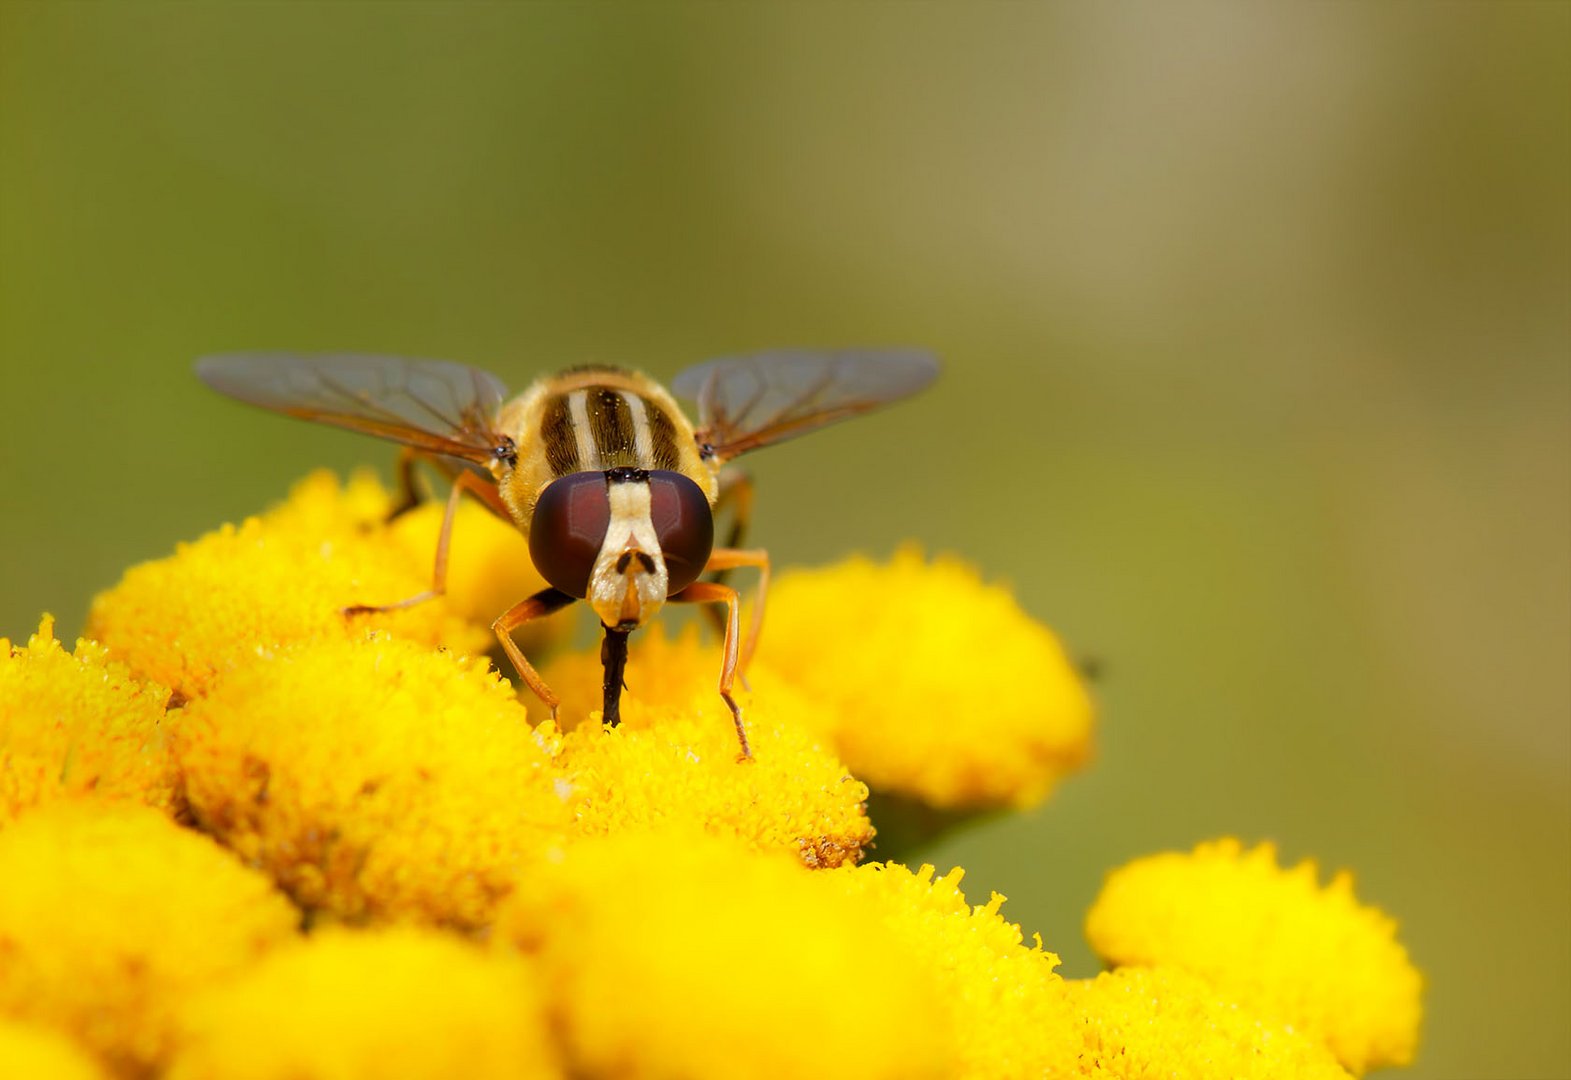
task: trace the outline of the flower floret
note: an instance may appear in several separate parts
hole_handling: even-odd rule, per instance
[[[351,921],[413,920],[473,929],[483,925],[518,873],[560,839],[573,812],[548,770],[549,755],[508,686],[483,659],[435,653],[413,642],[373,634],[363,639],[330,641],[297,648],[231,674],[205,698],[189,705],[177,748],[193,813],[201,825],[269,874],[303,906]]]
[[[978,1078],[1073,1076],[1078,1044],[1077,1015],[1070,1007],[1064,981],[1055,971],[1059,957],[1043,949],[1039,939],[1029,946],[1023,943],[1020,927],[1001,917],[1002,896],[994,892],[987,903],[970,906],[960,888],[963,872],[959,867],[939,878],[930,864],[915,872],[897,863],[876,863],[816,876],[826,887],[853,896],[876,912],[910,955],[923,960],[940,986],[940,1000],[953,1030],[964,1032],[953,1075]]]
[[[107,1075],[95,1060],[63,1035],[51,1029],[17,1022],[0,1016],[0,1076],[38,1080],[102,1080]]]
[[[134,1072],[151,1068],[166,1058],[175,1036],[174,1010],[182,997],[240,969],[266,949],[294,936],[299,915],[262,875],[247,868],[208,838],[180,827],[155,809],[62,800],[31,811],[0,831],[0,1001],[0,1012],[62,1029],[117,1068]]]
[[[170,687],[186,700],[202,695],[224,674],[295,643],[350,639],[376,627],[428,645],[475,652],[490,647],[487,629],[464,619],[447,596],[383,612],[346,614],[346,607],[397,603],[426,591],[431,587],[432,561],[415,557],[407,543],[392,541],[379,523],[391,507],[391,499],[371,474],[359,474],[345,487],[329,472],[318,471],[296,485],[286,502],[263,515],[223,527],[177,549],[173,556],[132,567],[118,584],[94,599],[87,631],[140,676]]]
[[[821,569],[785,571],[770,592],[758,660],[797,684],[820,708],[818,717],[837,752],[875,792],[899,795],[943,808],[1027,807],[1043,800],[1062,776],[1080,766],[1089,756],[1094,712],[1082,681],[1051,631],[1025,614],[1007,588],[983,583],[974,567],[947,555],[930,562],[908,545],[884,565],[858,556]]]
[[[1288,869],[1279,868],[1272,844],[1247,850],[1232,838],[1197,845],[1192,853],[1166,853],[1139,859],[1110,874],[1087,918],[1087,935],[1093,948],[1112,965],[1165,965],[1193,972],[1262,1016],[1290,1024],[1325,1041],[1352,1073],[1410,1062],[1416,1049],[1421,1013],[1421,977],[1396,938],[1394,921],[1376,909],[1357,903],[1349,874],[1343,872],[1322,888],[1313,861]]]
[[[1223,995],[1204,979],[1179,969],[1129,967],[1068,984],[1072,1000],[1082,1020],[1079,1075],[1097,1080],[1212,1080],[1221,1076],[1240,1080],[1349,1080],[1350,1076],[1322,1043],[1279,1023],[1264,1020]]]
[[[812,703],[787,683],[754,683],[754,693],[737,688],[754,757],[742,762],[732,715],[715,689],[721,658],[719,647],[700,645],[695,629],[669,639],[657,625],[643,632],[633,649],[619,727],[603,729],[589,702],[599,703],[601,674],[597,650],[568,655],[546,672],[564,698],[563,721],[577,724],[564,735],[554,767],[576,802],[575,835],[592,836],[663,823],[687,822],[714,834],[732,835],[756,850],[789,850],[812,868],[855,863],[874,834],[864,808],[867,790],[811,730]]]
[[[0,638],[0,800],[0,822],[12,819],[26,808],[57,798],[86,796],[144,802],[168,811],[177,809],[177,776],[167,737],[165,703],[170,693],[160,685],[140,683],[123,665],[109,661],[103,648],[90,640],[78,639],[74,653],[68,653],[55,638],[53,619],[45,615],[38,630],[24,646]]]
[[[170,1080],[296,1080],[303,1077],[400,1077],[409,1080],[442,1080],[449,1077],[522,1080],[560,1075],[544,1028],[544,1013],[534,974],[522,958],[477,947],[436,931],[408,927],[360,933],[330,928],[272,954],[238,978],[194,997],[182,1010],[183,1042],[167,1075]]]
[[[686,830],[635,830],[571,845],[560,860],[522,882],[499,916],[496,938],[537,956],[556,1028],[563,1033],[571,1076],[728,1078],[738,1075],[866,1078],[953,1076],[955,1034],[948,1029],[931,971],[886,928],[873,907],[823,887],[818,876],[783,854],[751,851],[733,841]]]

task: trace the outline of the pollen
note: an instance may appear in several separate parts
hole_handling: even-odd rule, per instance
[[[584,706],[599,695],[601,674],[597,651],[574,654],[554,664],[547,673],[564,697],[563,719],[577,725],[563,737],[555,768],[576,806],[575,836],[594,836],[666,823],[688,823],[712,834],[732,836],[754,850],[787,850],[811,868],[854,864],[875,833],[863,808],[868,791],[810,730],[812,703],[787,684],[755,685],[755,693],[738,689],[754,757],[742,762],[732,715],[714,688],[721,661],[719,647],[701,645],[695,627],[672,639],[657,626],[645,631],[631,651],[628,677],[633,687],[623,695],[621,725],[602,729],[597,711],[586,717]]]
[[[0,1017],[0,1076],[38,1080],[104,1080],[108,1075],[97,1062],[63,1035],[49,1028],[28,1025]]]
[[[1203,979],[1179,969],[1129,967],[1068,984],[1082,1024],[1079,1075],[1097,1080],[1212,1080],[1221,1076],[1241,1080],[1349,1080],[1350,1075],[1323,1044],[1280,1023],[1264,1020],[1225,996]]]
[[[69,654],[55,638],[53,619],[45,615],[38,630],[23,647],[0,638],[0,804],[0,824],[29,807],[60,798],[91,796],[101,799],[144,802],[167,811],[175,809],[177,781],[174,763],[167,744],[166,688],[137,681],[124,665],[108,661],[105,649],[90,640],[80,640]]]
[[[1193,972],[1256,1013],[1322,1039],[1349,1071],[1359,1075],[1370,1069],[1410,1063],[1416,1049],[1421,1015],[1421,977],[1396,937],[1396,924],[1384,914],[1355,900],[1351,875],[1343,872],[1321,887],[1315,863],[1306,861],[1288,870],[1278,867],[1275,849],[1267,843],[1246,851],[1235,838],[1198,845],[1192,853],[1166,853],[1139,859],[1110,874],[1087,918],[1087,935],[1094,950],[1113,965],[1161,965]]]
[[[782,572],[768,599],[758,661],[788,678],[818,704],[818,727],[845,761],[873,790],[948,809],[1031,806],[1044,800],[1061,777],[1085,763],[1090,751],[1094,714],[1088,693],[1056,637],[1025,613],[1005,587],[984,583],[975,569],[953,556],[926,560],[915,546],[905,546],[883,565],[858,556],[824,568]]]
[[[167,1080],[283,1080],[388,1077],[429,1080],[460,1076],[473,1080],[546,1078],[560,1075],[544,1024],[544,1010],[532,968],[519,956],[479,948],[451,936],[415,927],[363,932],[329,929],[268,956],[237,979],[193,998],[182,1011],[184,1039]]]
[[[554,780],[547,748],[531,728],[509,685],[488,668],[486,660],[436,653],[408,640],[373,635],[357,640],[323,641],[235,671],[203,699],[188,706],[177,748],[196,821],[252,864],[262,867],[304,908],[350,922],[414,921],[472,929],[482,926],[521,870],[560,840],[573,812]]]
[[[61,1029],[117,1070],[138,1073],[164,1062],[176,1038],[175,1010],[182,998],[239,970],[266,949],[293,938],[299,915],[262,875],[247,868],[210,839],[179,826],[150,808],[58,802],[30,811],[0,832],[0,1014]]]
[[[750,851],[731,840],[685,831],[628,832],[572,845],[560,860],[521,884],[499,918],[497,939],[537,956],[553,1021],[565,1040],[569,1076],[729,1078],[737,1075],[836,1078],[912,1078],[952,1076],[956,1052],[929,965],[886,927],[875,908],[825,887],[820,878],[783,855]]]
[[[417,559],[407,540],[393,540],[381,523],[392,506],[389,495],[371,473],[359,473],[345,487],[328,471],[317,471],[295,486],[286,502],[268,512],[179,545],[174,555],[131,568],[117,585],[96,597],[88,618],[88,632],[140,677],[169,687],[186,700],[203,695],[220,676],[295,643],[352,639],[375,627],[428,646],[475,652],[489,648],[491,638],[485,627],[464,618],[458,601],[445,597],[379,613],[345,614],[346,607],[393,604],[423,593],[431,587],[431,553]]]
[[[871,908],[909,955],[922,960],[940,987],[939,999],[951,1030],[963,1033],[952,1075],[980,1080],[1074,1076],[1081,1018],[1071,1005],[1065,981],[1054,971],[1060,958],[1042,948],[1040,939],[1025,945],[1020,927],[1001,917],[1002,896],[994,892],[986,904],[969,905],[960,887],[964,872],[959,867],[939,878],[930,864],[915,872],[899,864],[876,863],[817,876],[817,880]]]

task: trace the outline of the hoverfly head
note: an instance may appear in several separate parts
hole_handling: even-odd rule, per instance
[[[587,600],[607,627],[629,629],[639,626],[658,611],[668,596],[697,580],[707,562],[713,542],[713,520],[708,500],[695,481],[673,471],[618,468],[599,472],[581,472],[558,478],[543,490],[536,504],[530,526],[530,549],[536,568],[555,589]]]

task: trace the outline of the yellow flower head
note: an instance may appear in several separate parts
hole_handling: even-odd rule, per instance
[[[958,1033],[959,1058],[950,1075],[988,1080],[1073,1076],[1079,1042],[1078,1015],[1070,1006],[1064,980],[1054,972],[1059,957],[1042,949],[1039,938],[1031,948],[1023,944],[1019,926],[1005,921],[998,912],[1005,898],[994,892],[988,903],[970,907],[959,887],[964,873],[959,867],[937,879],[930,864],[915,873],[900,864],[873,864],[816,876],[818,881],[870,907],[909,955],[923,962],[934,975],[949,1028]]]
[[[182,997],[237,970],[273,944],[292,938],[299,915],[263,876],[245,867],[206,837],[180,827],[153,809],[126,805],[110,807],[84,802],[57,802],[32,811],[0,830],[0,1012],[61,1028],[119,1068],[149,1068],[164,1059],[172,1043],[174,1012]]]
[[[486,951],[436,931],[404,928],[374,932],[324,931],[289,948],[276,951],[234,981],[195,997],[184,1010],[182,1045],[168,1074],[169,1080],[373,1080],[380,1077],[426,1080],[555,1077],[559,1073],[544,1025],[544,1012],[533,972],[519,956]]]
[[[696,835],[637,831],[571,845],[562,860],[522,883],[499,917],[498,934],[538,955],[547,998],[567,1048],[570,1074],[625,1077],[729,1078],[739,1075],[867,1078],[953,1076],[955,1052],[929,966],[884,925],[876,908],[829,889],[785,856],[750,852],[730,841]]]
[[[345,615],[346,606],[396,603],[431,588],[431,552],[417,559],[406,542],[391,540],[378,522],[391,506],[387,494],[370,474],[360,474],[345,488],[325,470],[299,483],[282,506],[238,526],[226,526],[192,543],[179,545],[174,556],[133,567],[117,585],[94,600],[87,631],[140,676],[169,686],[186,699],[202,696],[219,676],[292,644],[360,637],[370,628],[381,628],[423,644],[474,652],[488,649],[491,638],[485,627],[466,621],[450,596],[383,613]]]
[[[974,569],[951,556],[927,562],[915,547],[904,547],[885,565],[857,557],[823,569],[786,571],[770,591],[758,661],[788,677],[818,704],[821,729],[852,770],[877,792],[901,795],[941,808],[1027,807],[1043,800],[1061,777],[1081,765],[1089,755],[1093,716],[1086,689],[1052,633],[1024,613],[1006,588],[984,584]]]
[[[601,668],[597,649],[569,656],[552,665],[547,674],[564,699],[563,721],[581,720],[563,739],[556,767],[577,800],[576,834],[591,836],[661,824],[689,823],[716,835],[729,835],[758,850],[779,849],[793,852],[808,866],[825,867],[855,862],[874,833],[863,808],[868,791],[811,732],[812,704],[787,684],[755,685],[756,694],[738,689],[754,754],[752,761],[740,761],[732,716],[715,689],[720,665],[719,648],[700,646],[695,628],[673,639],[654,626],[635,637],[620,725],[612,730],[582,720],[587,702],[600,703]]]
[[[483,925],[522,867],[559,839],[571,819],[571,807],[549,769],[549,757],[508,684],[487,668],[485,660],[437,653],[410,641],[372,635],[365,639],[323,641],[238,670],[187,709],[177,748],[196,820],[249,861],[267,870],[300,904],[352,921],[411,919],[470,928]]]
[[[177,783],[174,765],[166,743],[166,688],[137,682],[123,665],[108,661],[105,650],[89,640],[78,640],[74,654],[67,653],[55,638],[52,618],[45,616],[36,635],[23,647],[0,639],[0,824],[33,805],[57,798],[92,794],[98,798],[141,801],[167,810],[175,808]]]
[[[0,1077],[24,1078],[28,1080],[104,1080],[106,1074],[97,1062],[64,1036],[48,1028],[30,1026],[0,1017]]]
[[[1112,965],[1167,965],[1193,972],[1255,1012],[1323,1039],[1347,1069],[1359,1075],[1368,1069],[1410,1063],[1416,1048],[1421,1011],[1421,978],[1395,937],[1395,922],[1376,909],[1360,905],[1354,896],[1351,876],[1343,871],[1321,888],[1313,861],[1285,870],[1278,867],[1274,847],[1266,843],[1246,852],[1235,838],[1201,844],[1190,854],[1170,853],[1141,858],[1110,874],[1087,918],[1087,935],[1093,948]]]
[[[1339,1078],[1413,1056],[1420,982],[1385,917],[1355,903],[1346,875],[1321,888],[1312,865],[1281,871],[1269,846],[1246,852],[1233,840],[1139,861],[1111,875],[1087,923],[1094,947],[1122,969],[1074,984],[1056,974],[1057,958],[1000,916],[1002,896],[968,905],[958,871],[855,865],[872,838],[866,777],[896,826],[1034,804],[1090,753],[1092,704],[1054,637],[962,562],[916,553],[782,575],[770,597],[762,646],[746,681],[737,681],[755,757],[741,762],[731,715],[718,695],[719,647],[650,627],[634,637],[619,728],[602,728],[599,648],[541,666],[564,700],[559,724],[529,712],[484,657],[494,616],[541,586],[518,532],[466,501],[457,513],[446,598],[376,615],[345,617],[344,606],[396,602],[427,590],[443,506],[428,504],[389,522],[390,495],[366,474],[346,484],[318,472],[278,507],[135,569],[96,601],[89,625],[105,642],[63,651],[48,619],[26,648],[0,644],[0,1018],[0,1076],[166,1075],[173,1080],[356,1080],[380,1076],[849,1077]],[[86,1067],[17,1022],[68,1036],[101,1059]],[[530,656],[566,627],[561,620],[525,630]],[[140,802],[188,814],[226,850]]]
[[[1348,1080],[1349,1076],[1323,1044],[1279,1023],[1265,1021],[1225,997],[1203,979],[1178,969],[1131,967],[1068,984],[1081,1017],[1083,1045],[1078,1075],[1104,1080]]]

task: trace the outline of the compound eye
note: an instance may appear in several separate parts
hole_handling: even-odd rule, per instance
[[[652,524],[660,544],[668,575],[668,594],[674,593],[697,580],[708,561],[713,546],[714,528],[711,508],[703,491],[694,481],[677,472],[658,470],[649,472]]]
[[[602,472],[582,472],[561,477],[549,484],[539,496],[529,528],[530,553],[536,568],[552,587],[579,599],[586,597],[592,571],[603,544],[610,520],[610,509],[605,476]]]

